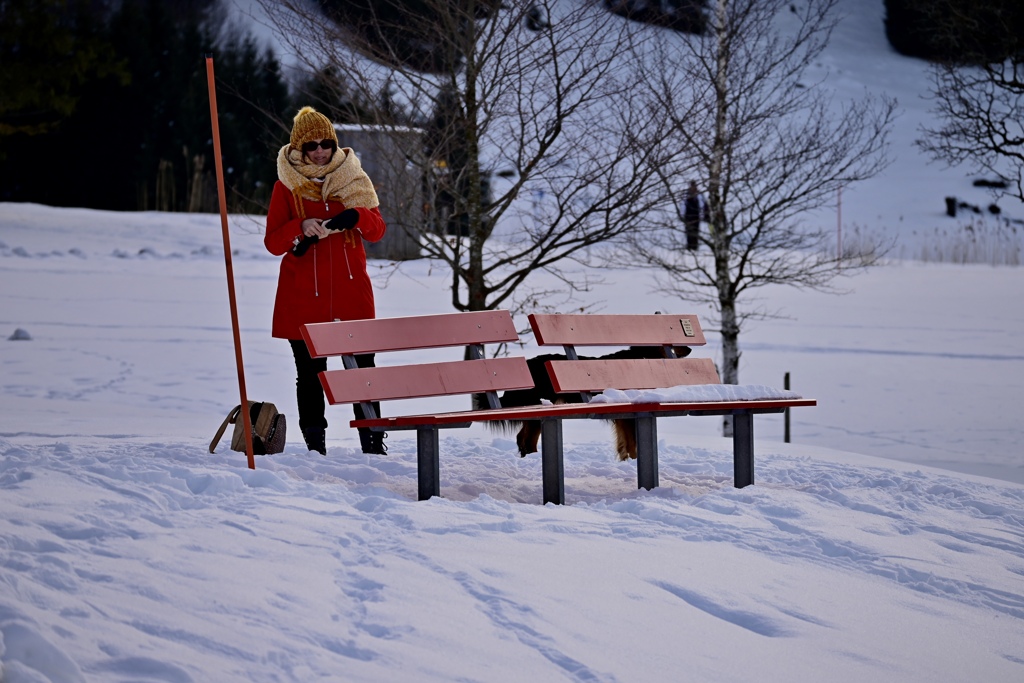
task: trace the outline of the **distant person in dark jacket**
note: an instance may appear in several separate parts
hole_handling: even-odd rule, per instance
[[[688,188],[684,202],[684,223],[688,250],[693,251],[697,250],[699,246],[700,223],[707,220],[707,207],[705,199],[699,192],[695,181],[691,181]]]

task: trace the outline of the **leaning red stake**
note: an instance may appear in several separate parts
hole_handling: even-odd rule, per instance
[[[241,409],[249,469],[255,469],[254,451],[252,437],[252,428],[246,392],[234,282],[227,217],[226,198],[223,170],[216,99],[213,60],[212,54],[205,57],[207,71],[217,184],[229,298],[239,388]]]

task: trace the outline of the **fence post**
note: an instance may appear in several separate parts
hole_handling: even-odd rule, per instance
[[[790,408],[786,408],[784,412],[784,443],[790,443],[790,438],[791,434],[790,429]],[[784,375],[784,389],[788,391],[790,388],[790,373],[786,372]]]
[[[842,204],[841,195],[842,187],[840,186],[837,191],[837,268],[842,269],[843,250],[842,237]]]

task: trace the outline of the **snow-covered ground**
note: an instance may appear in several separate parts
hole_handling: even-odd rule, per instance
[[[2,203],[0,217],[0,655],[6,681],[490,681],[793,680],[1014,681],[1024,674],[1024,430],[1016,414],[1024,383],[1020,315],[1007,315],[1021,290],[1019,268],[896,263],[852,279],[848,296],[778,292],[792,320],[760,324],[745,337],[742,381],[778,387],[789,370],[796,391],[821,403],[793,413],[794,444],[783,444],[778,416],[756,418],[757,486],[738,491],[731,486],[731,450],[712,417],[661,420],[660,489],[637,491],[635,464],[615,461],[608,428],[595,424],[566,424],[566,507],[541,506],[539,458],[520,459],[510,438],[475,427],[442,435],[442,499],[415,503],[415,443],[408,433],[391,434],[385,458],[358,453],[347,407],[331,408],[328,457],[307,453],[298,441],[288,346],[268,335],[277,261],[265,253],[252,219],[231,218],[248,396],[276,402],[294,422],[286,453],[258,459],[255,472],[225,444],[209,456],[207,442],[238,395],[217,216],[123,214]],[[380,316],[447,311],[442,278],[425,263],[410,263],[378,288]],[[644,274],[609,271],[605,311],[690,310],[647,291]],[[1001,477],[1006,481],[953,473],[952,469]],[[7,340],[19,328],[32,339]]]
[[[780,289],[765,293],[789,318],[755,324],[742,335],[741,382],[779,388],[789,371],[794,391],[820,404],[793,412],[793,444],[783,444],[780,416],[756,418],[756,486],[732,489],[731,447],[711,417],[660,420],[660,489],[637,491],[635,465],[614,460],[609,429],[597,423],[566,424],[566,506],[541,506],[539,458],[519,459],[511,438],[476,427],[445,432],[441,440],[441,498],[415,503],[415,443],[408,433],[391,434],[384,458],[360,454],[344,406],[329,409],[328,458],[306,452],[297,433],[290,350],[268,335],[278,262],[262,249],[261,219],[236,216],[230,222],[249,398],[274,401],[292,421],[286,453],[258,458],[255,472],[223,442],[214,456],[206,450],[217,426],[238,398],[218,216],[120,213],[0,203],[0,680],[4,683],[279,681],[923,681],[1020,681],[1024,675],[1024,433],[1018,413],[1024,390],[1024,270],[898,261],[844,281],[851,293],[841,297]],[[941,215],[945,193],[986,202],[960,171],[927,165],[912,147],[916,124],[905,119],[895,138],[897,161],[885,176],[843,196],[843,215],[911,242],[928,231],[958,223]],[[852,83],[876,81],[907,103],[909,119],[925,117],[923,63],[894,57],[881,36],[881,0],[848,3],[851,12],[828,55]],[[425,262],[409,262],[393,275],[385,263],[372,263],[380,317],[449,311],[442,272]],[[607,312],[673,311],[709,314],[655,293],[650,274],[608,268],[605,284],[588,295]],[[1008,215],[1024,218],[1024,210],[1001,202]],[[716,341],[694,353],[716,357]],[[21,328],[31,339],[8,340]]]

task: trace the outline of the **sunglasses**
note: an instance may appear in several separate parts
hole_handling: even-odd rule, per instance
[[[333,150],[337,147],[335,141],[331,139],[324,139],[318,143],[314,141],[304,143],[301,148],[304,153],[310,153],[314,151],[318,148]]]

